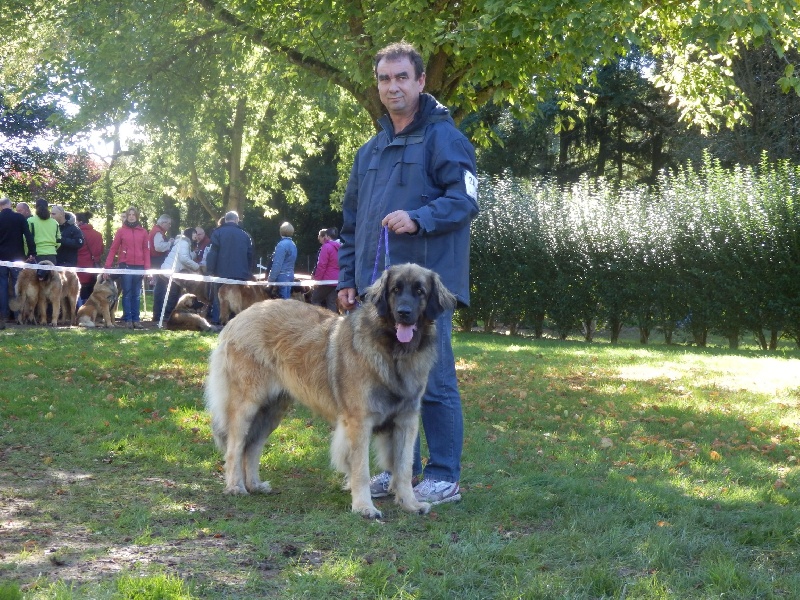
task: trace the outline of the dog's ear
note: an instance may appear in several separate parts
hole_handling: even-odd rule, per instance
[[[454,295],[450,293],[441,281],[440,277],[434,272],[430,272],[430,288],[424,313],[427,319],[434,321],[447,310],[453,310],[456,306],[456,299]]]
[[[387,270],[382,273],[381,277],[366,290],[365,297],[367,301],[375,305],[377,312],[380,317],[386,317],[390,311],[389,302],[390,280],[390,271]]]

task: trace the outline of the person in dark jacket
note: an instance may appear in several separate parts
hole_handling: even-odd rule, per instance
[[[473,146],[456,127],[447,109],[431,95],[423,93],[425,77],[423,60],[413,46],[401,42],[386,47],[377,54],[374,62],[379,96],[388,113],[378,121],[383,129],[358,150],[346,189],[343,204],[343,224],[340,234],[338,299],[343,310],[355,309],[357,298],[370,285],[375,266],[376,246],[384,227],[388,230],[388,248],[391,264],[415,263],[435,271],[462,306],[469,303],[469,258],[470,224],[478,213],[476,164]],[[422,423],[430,456],[423,473],[418,439],[412,472],[424,478],[414,489],[417,500],[437,504],[461,500],[459,483],[463,442],[463,418],[451,341],[453,311],[446,311],[436,322],[438,358],[431,372],[421,405]],[[389,495],[390,474],[384,472],[373,477],[370,488],[374,497]],[[385,252],[378,257],[378,268],[385,268]]]
[[[3,196],[0,200],[0,261],[20,261],[35,262],[36,249],[33,236],[30,231],[27,220],[23,215],[12,210],[10,200]],[[0,329],[4,329],[6,321],[9,316],[9,290],[14,290],[20,269],[8,266],[0,266]]]
[[[254,263],[254,254],[252,237],[239,226],[239,215],[233,211],[225,213],[224,222],[212,232],[210,246],[206,262],[207,272],[214,276],[224,278],[244,281],[253,279]],[[219,284],[214,284],[212,291],[212,303],[211,320],[215,325],[219,325],[219,305],[218,292]]]
[[[83,234],[76,224],[74,214],[65,211],[63,207],[59,205],[51,205],[51,215],[59,224],[61,243],[57,250],[57,264],[60,266],[78,266],[78,251],[84,244],[84,239]]]

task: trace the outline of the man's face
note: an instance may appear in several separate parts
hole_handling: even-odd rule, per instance
[[[403,57],[397,60],[382,59],[378,64],[376,70],[379,94],[381,101],[391,116],[412,116],[416,111],[419,104],[419,96],[423,90],[425,82],[425,74],[423,73],[420,78],[416,79],[414,66],[408,57]]]
[[[197,229],[196,227],[196,239],[197,241],[201,241],[205,238],[205,233],[203,229],[198,227]]]

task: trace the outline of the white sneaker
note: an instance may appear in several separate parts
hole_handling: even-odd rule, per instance
[[[460,488],[458,482],[451,482],[429,479],[425,479],[412,489],[418,502],[426,502],[435,505],[452,502],[456,502],[461,500]]]
[[[388,471],[384,471],[370,478],[370,492],[372,498],[382,498],[387,496],[390,494],[389,489],[391,479],[391,475]]]

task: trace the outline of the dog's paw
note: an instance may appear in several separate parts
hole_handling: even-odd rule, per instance
[[[272,489],[269,482],[259,482],[257,485],[248,487],[248,491],[251,493],[268,494],[272,493]]]
[[[367,506],[358,508],[353,506],[352,512],[359,514],[366,519],[373,519],[375,520],[384,518],[382,512],[373,506]]]
[[[232,486],[228,487],[224,490],[224,494],[237,496],[240,495],[249,495],[249,492],[241,484],[236,486]]]
[[[429,503],[424,502],[420,503],[416,513],[420,515],[425,515],[430,513],[432,505]]]

